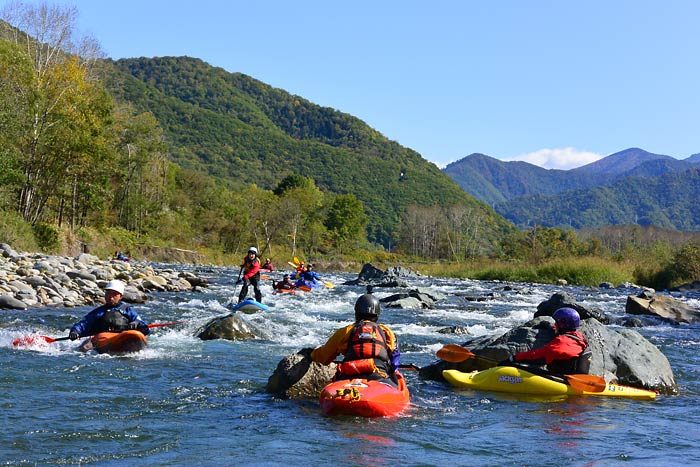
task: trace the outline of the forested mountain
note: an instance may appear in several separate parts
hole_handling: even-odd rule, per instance
[[[546,226],[568,226],[578,229],[586,227],[601,227],[609,225],[631,224],[650,225],[670,229],[689,231],[700,231],[700,211],[697,207],[697,200],[700,196],[700,168],[694,168],[683,172],[671,172],[658,177],[629,177],[618,181],[608,186],[603,186],[588,190],[573,190],[554,196],[539,195],[519,198],[497,206],[498,211],[517,225],[524,227],[537,225]]]
[[[512,161],[506,162],[481,154],[473,154],[448,165],[443,171],[471,195],[492,205],[503,202],[523,196],[542,194],[548,195],[555,194],[568,189],[597,186],[600,184],[598,178],[585,174],[562,170],[547,169],[522,161]]]
[[[484,216],[484,233],[509,230],[509,224],[484,204],[468,195],[433,164],[423,159],[418,153],[389,140],[357,118],[333,109],[322,107],[239,73],[230,73],[192,57],[163,57],[107,61],[113,68],[106,81],[111,93],[119,99],[131,103],[139,110],[152,112],[163,127],[169,146],[170,156],[180,165],[215,176],[233,189],[242,189],[252,183],[271,190],[287,175],[296,174],[312,178],[321,189],[337,193],[351,193],[363,202],[370,220],[370,239],[388,245],[393,241],[400,218],[410,205],[447,207],[458,203]]]
[[[625,223],[636,223],[688,230],[700,230],[700,224],[692,221],[693,216],[682,218],[686,213],[682,206],[694,200],[694,195],[684,187],[693,186],[695,173],[691,169],[700,166],[700,159],[693,156],[683,161],[669,156],[653,154],[638,148],[631,148],[611,155],[585,166],[570,170],[545,169],[525,162],[505,162],[480,154],[473,154],[443,169],[466,191],[476,197],[492,204],[498,212],[522,228],[534,225],[552,226],[595,227]],[[680,205],[672,210],[670,200]],[[661,178],[674,173],[677,177]]]

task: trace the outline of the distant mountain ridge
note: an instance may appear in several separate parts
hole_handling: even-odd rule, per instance
[[[693,186],[695,173],[692,169],[700,167],[700,153],[680,161],[670,156],[650,153],[639,148],[631,148],[613,154],[587,165],[569,170],[545,169],[528,163],[516,161],[506,162],[481,154],[473,154],[447,166],[443,171],[452,177],[463,189],[477,198],[489,203],[502,215],[520,227],[527,227],[535,224],[549,226],[596,227],[624,222],[644,222],[661,227],[700,230],[700,225],[677,218],[682,210],[666,215],[661,210],[674,210],[666,201],[673,199],[682,204],[691,194],[683,189],[684,184],[677,180],[686,177],[688,186]],[[646,199],[649,203],[649,210],[629,210],[621,205],[633,206],[637,203],[633,200],[627,200],[625,195],[636,191],[640,185],[645,185],[646,194],[638,194],[636,199]],[[659,184],[658,178],[676,173],[670,185]],[[614,214],[620,211],[626,212],[625,216]],[[669,193],[674,189],[679,189],[680,193]],[[603,187],[611,187],[607,192]]]

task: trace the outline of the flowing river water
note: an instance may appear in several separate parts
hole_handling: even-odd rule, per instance
[[[388,419],[330,418],[322,416],[317,400],[285,400],[264,392],[267,380],[283,357],[302,348],[320,345],[335,329],[352,321],[352,305],[364,288],[341,285],[355,274],[323,274],[322,278],[338,286],[295,295],[272,295],[269,281],[263,283],[264,300],[270,311],[241,316],[262,335],[261,339],[238,341],[203,341],[194,336],[197,329],[212,318],[228,314],[225,304],[233,297],[238,269],[176,266],[211,280],[210,287],[199,292],[150,294],[147,304],[136,306],[148,323],[184,321],[182,325],[153,328],[147,350],[125,358],[77,352],[75,342],[63,341],[31,348],[13,348],[12,339],[34,333],[56,337],[67,335],[69,327],[89,311],[91,307],[0,310],[0,466],[234,466],[542,466],[700,466],[700,325],[656,325],[639,330],[668,357],[681,392],[675,396],[660,396],[653,402],[578,396],[561,400],[536,399],[457,389],[444,383],[420,379],[417,372],[405,371],[412,398],[411,408],[401,417]],[[381,321],[390,325],[401,342],[402,362],[422,366],[435,362],[435,352],[446,343],[464,343],[468,336],[439,332],[452,325],[467,329],[472,336],[500,334],[532,318],[538,304],[562,289],[572,293],[580,304],[616,316],[624,315],[625,299],[634,289],[607,289],[518,284],[490,282],[422,277],[410,280],[411,286],[432,287],[449,297],[430,310],[383,309]],[[699,309],[698,297],[678,297]],[[378,288],[374,294],[381,298],[397,291]],[[466,301],[465,296],[487,297],[485,301]]]

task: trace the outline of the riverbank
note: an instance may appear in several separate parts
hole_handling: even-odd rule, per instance
[[[110,260],[103,260],[87,253],[72,257],[20,252],[15,251],[10,245],[4,243],[0,245],[0,309],[24,309],[43,306],[52,306],[75,307],[100,304],[104,302],[104,287],[109,280],[118,279],[126,283],[124,301],[131,303],[142,303],[147,300],[146,293],[152,291],[170,291],[175,292],[192,290],[209,285],[207,280],[199,278],[190,272],[181,272],[171,269],[159,268],[147,263]]]

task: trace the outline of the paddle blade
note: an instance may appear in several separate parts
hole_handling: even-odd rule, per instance
[[[16,347],[25,346],[29,346],[48,343],[52,343],[58,340],[64,340],[68,338],[60,338],[58,339],[45,336],[34,335],[36,336],[24,336],[13,340],[12,345]]]
[[[312,289],[310,287],[306,286],[300,286],[296,288],[298,289],[306,292],[310,292]]]
[[[465,348],[456,344],[447,344],[436,352],[436,356],[440,359],[448,362],[457,363],[476,357],[472,352]]]
[[[288,262],[288,263],[292,268],[296,269],[297,267],[297,265],[292,262]]]
[[[295,265],[295,267],[299,266],[301,263],[301,261],[295,256],[294,258],[293,256],[293,261]]]
[[[260,279],[264,280],[268,280],[272,279],[270,277],[265,275],[261,275],[260,278]]]
[[[582,391],[593,392],[601,392],[605,390],[607,386],[604,378],[595,375],[581,374],[577,374],[573,375],[564,375],[564,377],[572,388]]]
[[[334,288],[335,286],[332,282],[324,281],[323,280],[323,284],[328,288]]]

